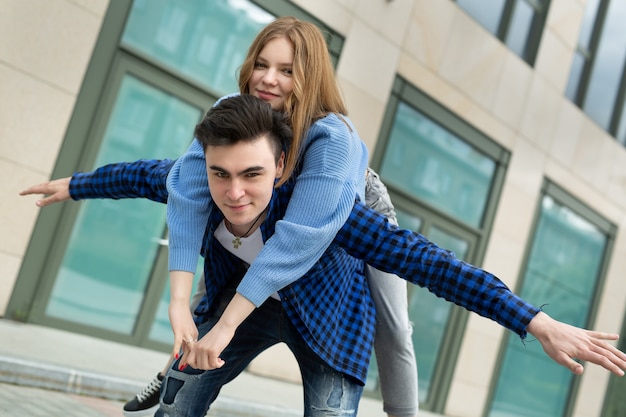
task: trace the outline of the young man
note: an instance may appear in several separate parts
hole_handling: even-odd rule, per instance
[[[223,311],[232,297],[242,297],[236,293],[237,281],[274,231],[274,226],[284,213],[293,186],[290,182],[274,190],[274,181],[282,173],[285,143],[290,133],[284,119],[255,97],[244,95],[225,100],[211,110],[195,131],[205,150],[208,179],[214,205],[203,244],[207,295],[196,311],[197,321],[193,322],[189,308],[191,282],[172,282],[170,317],[184,331],[176,335],[177,347],[182,345],[183,355],[168,373],[162,389],[159,415],[204,415],[222,386],[241,372],[258,353],[275,343],[285,342],[294,353],[302,371],[305,399],[305,415],[355,415],[372,347],[374,313],[361,259],[379,269],[394,273],[472,311],[493,319],[524,338],[529,331],[540,341],[548,356],[579,375],[583,367],[572,358],[592,361],[619,375],[626,366],[626,355],[604,341],[617,339],[617,335],[586,331],[553,320],[515,295],[493,275],[461,261],[417,234],[393,226],[382,216],[357,201],[348,220],[320,261],[302,278],[285,288],[250,314]],[[75,175],[69,189],[73,198],[122,197],[144,197],[163,202],[167,199],[165,180],[172,161],[140,161],[136,163],[107,166],[89,174]],[[49,193],[43,188],[34,187],[24,193]],[[98,192],[90,186],[99,184]]]

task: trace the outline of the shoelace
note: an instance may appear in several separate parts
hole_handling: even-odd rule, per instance
[[[148,386],[143,389],[143,391],[137,394],[137,397],[140,402],[144,401],[153,394],[158,392],[161,386],[161,382],[157,377],[153,377],[155,378],[150,382]]]

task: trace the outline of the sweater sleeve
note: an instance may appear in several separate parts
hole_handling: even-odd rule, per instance
[[[202,147],[198,140],[194,139],[185,154],[176,161],[167,178],[168,201],[167,206],[167,221],[169,233],[169,271],[173,270],[192,272],[196,271],[204,232],[209,218],[211,198],[206,170],[206,161]]]
[[[297,177],[293,193],[289,201],[284,218],[276,223],[275,232],[267,241],[259,255],[252,264],[238,287],[238,292],[257,306],[261,305],[272,293],[281,289],[303,276],[320,258],[351,212],[355,196],[364,194],[364,180],[367,161],[367,149],[354,130],[346,121],[334,115],[330,115],[316,123],[308,130],[305,152],[302,159],[302,169]]]

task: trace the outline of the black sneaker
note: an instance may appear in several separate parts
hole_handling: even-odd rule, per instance
[[[148,385],[131,400],[126,403],[123,408],[123,414],[127,417],[142,417],[153,416],[158,409],[159,405],[160,390],[163,378],[159,373]]]

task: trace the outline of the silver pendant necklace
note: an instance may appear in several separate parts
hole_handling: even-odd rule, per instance
[[[245,233],[239,236],[237,235],[232,231],[231,232],[234,236],[234,240],[233,238],[232,242],[234,249],[238,249],[242,244],[241,238],[246,238],[252,229],[256,224],[261,217],[265,212],[266,208],[259,214],[250,227]],[[232,223],[226,219],[225,220],[230,227],[228,228],[232,230]]]

